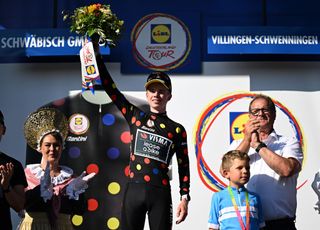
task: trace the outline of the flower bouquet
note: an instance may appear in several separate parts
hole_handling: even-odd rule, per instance
[[[99,43],[107,45],[110,47],[115,47],[118,40],[119,40],[121,31],[124,23],[123,20],[119,20],[115,14],[111,12],[110,5],[104,5],[99,3],[81,7],[75,9],[72,14],[64,14],[63,20],[71,19],[70,31],[79,34],[83,36],[88,36],[94,39],[99,38]]]

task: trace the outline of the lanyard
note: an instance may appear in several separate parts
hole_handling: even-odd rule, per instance
[[[245,227],[241,216],[234,196],[230,186],[228,186],[228,189],[231,199],[233,205],[237,215],[239,223],[240,223],[241,227],[242,230],[250,230],[250,211],[248,193],[249,192],[245,191],[246,205],[246,227]]]

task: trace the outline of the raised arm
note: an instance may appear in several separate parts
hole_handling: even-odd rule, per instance
[[[99,51],[98,45],[94,44],[95,53],[100,76],[102,84],[103,87],[105,91],[121,112],[125,117],[126,119],[130,121],[131,117],[129,113],[131,110],[130,111],[131,106],[133,106],[126,98],[117,87],[115,83],[107,69],[103,61],[103,59]]]
[[[301,170],[301,166],[298,160],[293,157],[284,157],[279,155],[273,151],[267,146],[261,148],[258,152],[259,154],[269,167],[273,169],[277,174],[283,177],[288,177],[293,175]],[[298,142],[289,144],[290,146],[284,148],[288,148],[287,152],[288,151],[296,152],[299,151],[300,147]],[[255,143],[251,143],[251,147],[255,149],[257,149],[257,148],[261,142],[253,142]]]

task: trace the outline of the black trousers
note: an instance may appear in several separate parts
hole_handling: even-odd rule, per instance
[[[142,183],[128,183],[126,189],[124,196],[124,199],[122,207],[121,220],[121,230],[143,230],[144,227],[146,214],[148,214],[148,218],[150,230],[172,230],[172,209],[171,190]]]
[[[264,230],[296,230],[295,223],[295,218],[283,218],[285,219],[280,219],[268,221],[264,221],[266,222],[266,228],[265,226]]]

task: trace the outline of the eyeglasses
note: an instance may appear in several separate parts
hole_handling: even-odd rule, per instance
[[[264,114],[270,114],[271,112],[271,110],[267,108],[253,108],[252,110],[251,108],[249,112],[251,112],[249,113],[255,116],[259,115],[260,111]]]

